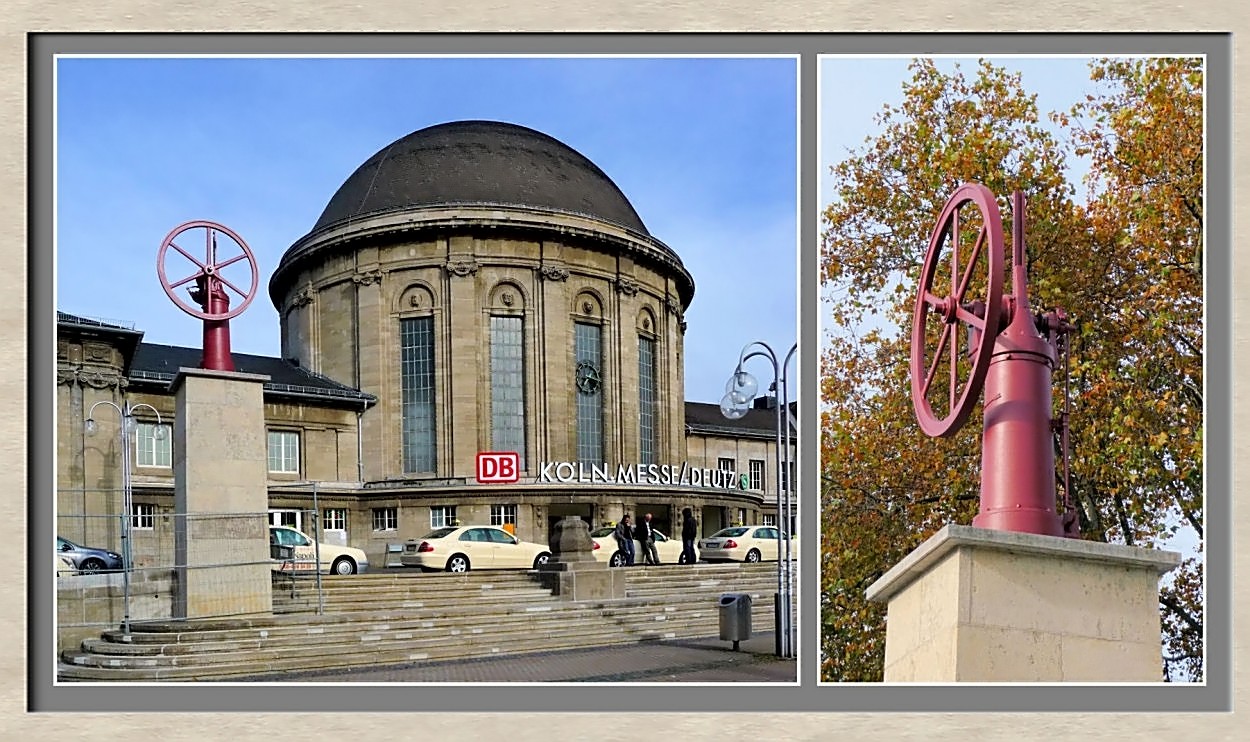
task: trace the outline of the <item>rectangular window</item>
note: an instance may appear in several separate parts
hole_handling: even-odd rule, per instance
[[[389,507],[385,508],[376,508],[372,509],[372,523],[373,531],[377,532],[382,531],[392,531],[397,530],[398,525],[397,512],[397,507]]]
[[[761,492],[764,488],[765,461],[753,459],[749,461],[749,489]]]
[[[346,531],[347,511],[345,508],[327,508],[323,510],[323,530],[328,531]]]
[[[172,436],[172,429],[170,425],[139,422],[136,426],[135,435],[136,465],[140,467],[162,467],[167,468],[171,466]]]
[[[777,526],[777,518],[775,514],[763,514],[762,517],[761,525],[768,526]]]
[[[156,506],[154,504],[140,503],[133,503],[131,515],[131,528],[134,530],[153,530],[155,525]]]
[[[579,462],[597,465],[604,463],[603,442],[603,426],[601,329],[599,325],[577,322],[575,326],[575,387],[577,418],[577,454]]]
[[[269,430],[268,435],[268,470],[272,473],[299,473],[299,433],[290,431],[281,431]]]
[[[430,524],[432,528],[437,528],[453,526],[457,525],[456,514],[456,506],[432,506]]]
[[[404,472],[419,473],[434,473],[436,457],[434,375],[433,317],[404,318],[400,322],[402,433],[402,463]]]
[[[656,398],[655,341],[649,338],[639,336],[639,343],[639,459],[641,464],[647,465],[656,463],[656,430]]]
[[[735,461],[733,458],[719,457],[718,462],[717,469],[721,471],[735,471]]]
[[[490,525],[503,527],[510,524],[514,526],[517,522],[517,506],[514,504],[500,504],[491,506]]]
[[[491,316],[490,337],[491,410],[492,426],[492,450],[516,452],[519,456],[521,468],[525,467],[525,420],[524,387],[523,322],[520,316]]]
[[[738,509],[738,515],[737,522],[742,525],[747,525],[746,518],[746,509]]]

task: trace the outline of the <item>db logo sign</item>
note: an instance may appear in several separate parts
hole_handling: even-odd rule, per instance
[[[519,467],[519,455],[515,452],[478,452],[476,460],[476,478],[479,483],[514,483],[518,481],[520,476]]]

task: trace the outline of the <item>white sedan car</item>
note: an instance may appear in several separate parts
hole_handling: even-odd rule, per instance
[[[401,565],[408,567],[418,567],[428,571],[466,572],[471,569],[536,569],[550,559],[550,552],[547,546],[521,540],[501,528],[490,526],[439,527],[419,539],[407,540],[400,558]]]
[[[774,561],[778,559],[780,536],[779,529],[773,526],[737,526],[723,529],[698,542],[700,556],[707,561],[739,561],[752,563],[765,560]],[[791,543],[791,559],[797,557],[797,546],[792,538]]]
[[[609,526],[593,530],[590,534],[592,540],[594,557],[598,561],[607,561],[613,567],[625,566],[625,555],[618,547],[613,534],[616,528]],[[655,544],[657,555],[661,564],[679,564],[682,548],[681,540],[673,540],[657,530],[655,530]],[[640,565],[645,563],[641,542],[635,540],[635,564]]]
[[[269,526],[271,550],[275,552],[270,554],[275,560],[273,571],[290,572],[312,571],[319,551],[320,561],[320,572],[347,575],[365,572],[368,567],[368,559],[366,553],[358,548],[321,543],[314,545],[314,541],[301,531],[285,526]],[[275,547],[294,547],[290,550],[282,550],[290,554],[290,558],[281,558],[277,555]]]

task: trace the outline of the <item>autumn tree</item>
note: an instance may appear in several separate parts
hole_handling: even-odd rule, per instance
[[[1065,307],[1080,323],[1071,344],[1072,434],[1072,489],[1084,538],[1137,545],[1159,546],[1186,529],[1200,545],[1202,533],[1202,69],[1199,59],[1102,60],[1090,66],[1100,93],[1053,117],[1049,127],[1017,76],[982,60],[968,77],[960,68],[945,74],[930,60],[914,61],[901,105],[882,107],[878,135],[832,167],[838,194],[825,210],[821,255],[828,333],[822,358],[822,675],[826,680],[879,681],[884,657],[884,607],[866,603],[863,590],[945,523],[970,523],[979,499],[980,426],[971,422],[952,438],[930,439],[919,430],[912,411],[908,373],[909,332],[916,283],[933,223],[949,195],[961,182],[978,181],[1002,196],[1021,189],[1028,199],[1027,257],[1033,308]],[[1178,677],[1202,677],[1201,558],[1188,559],[1161,593],[1167,669]],[[1066,165],[1075,154],[1091,162],[1083,203],[1078,204]]]

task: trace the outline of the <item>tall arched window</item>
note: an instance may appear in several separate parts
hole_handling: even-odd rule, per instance
[[[523,317],[518,315],[491,315],[490,320],[490,374],[492,449],[496,451],[513,451],[519,454],[523,469],[525,465],[524,357],[523,352],[524,328]]]
[[[400,351],[401,424],[402,467],[405,473],[436,473],[436,438],[434,327],[434,316],[428,313],[423,315],[403,317],[399,319]],[[409,308],[430,310],[430,297],[426,290],[409,290]]]
[[[658,446],[656,345],[654,337],[654,323],[649,313],[644,311],[638,322],[638,358],[639,432],[639,464],[656,464]]]
[[[584,463],[598,465],[604,462],[603,429],[602,351],[602,334],[600,325],[577,321],[574,326],[575,332],[577,435],[577,459]]]

